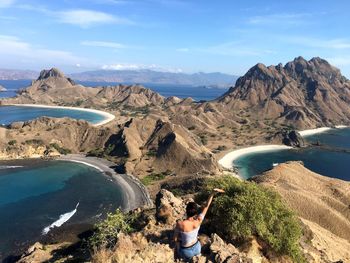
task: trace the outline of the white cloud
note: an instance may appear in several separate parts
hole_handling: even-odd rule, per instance
[[[290,43],[296,44],[300,45],[314,48],[333,49],[350,49],[350,40],[348,39],[322,39],[306,37],[301,37],[295,36],[297,37],[293,37],[285,36],[287,37],[282,37],[281,39]]]
[[[224,43],[213,46],[201,48],[198,48],[197,51],[213,54],[217,55],[234,56],[259,56],[261,55],[275,53],[273,50],[264,50],[258,49],[251,47],[248,46],[243,43],[237,42],[226,42],[228,43]]]
[[[42,6],[35,6],[23,4],[18,6],[18,8],[37,12],[42,13],[47,16],[55,18],[59,23],[69,24],[79,26],[83,28],[88,28],[92,26],[106,24],[132,25],[135,25],[136,23],[126,18],[121,17],[107,13],[98,11],[83,9],[78,9],[59,11],[53,11],[46,8]]]
[[[63,11],[55,13],[55,15],[61,23],[65,23],[75,25],[82,26],[80,27],[86,28],[98,24],[133,24],[133,22],[127,19],[118,17],[113,15],[102,12],[97,11],[87,10],[79,9],[81,10],[75,10]]]
[[[18,38],[14,36],[0,35],[0,54],[3,63],[21,64],[25,64],[36,67],[39,66],[56,64],[57,65],[74,65],[78,64],[82,62],[86,62],[86,59],[78,57],[69,52],[60,50],[50,49],[35,46]]]
[[[182,71],[182,69],[176,68],[172,68],[164,67],[154,64],[147,65],[143,64],[130,64],[118,63],[120,64],[103,65],[102,68],[104,70],[151,70],[165,72],[177,73],[181,73]]]
[[[10,6],[14,4],[15,2],[15,0],[0,0],[0,8],[5,8]]]
[[[350,57],[348,56],[346,57],[334,57],[326,58],[326,60],[330,62],[332,64],[338,67],[346,66],[350,66]]]
[[[127,48],[128,47],[124,45],[116,42],[98,41],[84,41],[80,43],[82,44],[80,45],[96,47],[110,48],[119,49],[123,48]]]
[[[247,22],[249,23],[247,24],[258,25],[266,25],[270,24],[275,25],[285,24],[292,25],[297,25],[302,24],[304,23],[306,18],[312,16],[312,14],[306,13],[282,13],[280,14],[273,14],[261,16],[254,16],[249,18]]]

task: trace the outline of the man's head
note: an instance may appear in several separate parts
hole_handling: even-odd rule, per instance
[[[194,202],[190,202],[187,204],[186,211],[187,217],[192,217],[198,214],[198,207],[196,203]]]

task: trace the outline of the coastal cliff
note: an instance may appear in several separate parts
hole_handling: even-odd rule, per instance
[[[349,227],[344,225],[344,232],[338,231],[337,222],[327,219],[328,215],[334,215],[341,216],[349,222],[349,215],[347,206],[342,208],[340,204],[345,205],[349,203],[349,182],[333,179],[318,175],[308,170],[297,162],[290,162],[279,166],[268,172],[253,179],[263,188],[270,188],[281,194],[283,202],[295,211],[299,217],[303,230],[303,234],[300,245],[307,262],[316,263],[350,262],[350,244],[346,232]],[[114,249],[101,249],[96,251],[89,256],[82,254],[82,250],[68,250],[75,246],[68,243],[44,245],[37,244],[18,262],[39,262],[48,261],[53,258],[51,251],[55,250],[56,259],[65,260],[69,258],[89,262],[182,262],[174,257],[172,236],[175,220],[184,216],[186,203],[192,200],[192,195],[186,196],[182,198],[176,197],[169,191],[162,189],[155,198],[156,209],[140,209],[133,212],[134,215],[142,215],[141,226],[137,231],[131,234],[120,234]],[[289,257],[276,254],[260,238],[253,236],[242,243],[231,241],[225,236],[220,236],[216,233],[207,233],[206,229],[199,237],[204,249],[201,256],[194,258],[193,262],[292,262]],[[329,200],[340,203],[336,208]],[[295,188],[288,192],[291,186],[288,184],[295,184]],[[313,185],[303,183],[304,181],[316,183]],[[255,188],[254,183],[248,183],[251,187]],[[309,202],[304,202],[307,196]],[[328,222],[324,226],[322,222]],[[71,251],[67,254],[63,251]],[[322,192],[316,191],[321,188]]]

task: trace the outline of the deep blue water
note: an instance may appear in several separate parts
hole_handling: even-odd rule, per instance
[[[227,89],[218,88],[212,87],[199,87],[183,85],[159,84],[148,84],[146,82],[143,86],[152,90],[166,97],[175,96],[181,98],[185,98],[190,97],[197,101],[205,100],[206,101],[212,100],[217,98],[227,91]],[[76,82],[86,86],[98,86],[115,85],[120,84],[113,82],[87,82],[89,81],[80,82]]]
[[[239,169],[239,174],[245,178],[248,178],[261,173],[272,168],[273,163],[282,163],[288,161],[303,161],[306,168],[322,175],[340,179],[350,181],[350,153],[331,151],[315,148],[305,148],[307,149],[293,150],[282,150],[265,153],[254,153],[243,156],[234,161],[234,165]],[[350,150],[350,129],[345,129],[331,130],[327,132],[306,137],[307,141],[312,142],[318,141],[325,145],[327,145],[344,149]]]
[[[31,80],[0,80],[0,85],[6,88],[8,90],[4,92],[0,92],[0,98],[7,97],[12,97],[16,95],[16,91],[22,88],[24,88],[30,85],[31,84]]]
[[[73,225],[81,223],[91,223],[97,220],[100,216],[119,207],[123,201],[121,190],[115,183],[95,169],[85,165],[76,163],[61,161],[35,161],[32,160],[28,161],[0,163],[0,257],[0,261],[5,256],[15,251],[20,247],[25,247],[42,237],[42,233],[43,229],[59,219],[60,215],[70,212],[79,204],[76,212],[65,224],[65,226]],[[14,164],[24,166],[18,168],[4,169]]]
[[[143,84],[144,86],[153,90],[157,92],[166,97],[172,96],[176,96],[181,98],[192,97],[195,101],[206,100],[212,100],[222,95],[227,89],[214,88],[206,87],[197,87],[182,85],[174,85],[166,84],[162,85],[158,84]],[[30,85],[31,80],[0,80],[0,85],[4,86],[8,91],[6,92],[0,92],[0,97],[11,97],[16,95],[17,90],[25,87]],[[120,84],[115,82],[99,82],[81,81],[77,81],[77,83],[87,86],[95,87],[96,86],[100,86],[115,85]]]
[[[15,106],[0,106],[0,124],[4,124],[6,125],[16,121],[25,121],[34,119],[43,116],[62,118],[63,117],[69,117],[75,119],[82,119],[92,123],[97,123],[104,120],[105,118],[104,116],[91,112],[77,110],[61,109],[46,108]]]

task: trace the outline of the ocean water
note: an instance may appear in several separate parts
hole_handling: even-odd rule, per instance
[[[62,109],[47,108],[15,106],[0,106],[0,124],[4,124],[6,125],[16,121],[25,121],[34,119],[43,116],[62,118],[63,117],[69,117],[75,119],[82,119],[94,124],[104,120],[106,118],[99,114],[92,112],[82,111],[78,110]]]
[[[234,166],[238,168],[239,173],[242,177],[247,178],[260,174],[265,171],[272,169],[274,163],[275,164],[282,163],[288,161],[302,161],[307,168],[319,174],[348,181],[350,181],[350,153],[343,152],[339,151],[327,150],[315,147],[316,148],[310,148],[293,150],[280,150],[271,152],[247,154],[234,161]],[[319,142],[325,145],[350,151],[350,128],[342,129],[331,130],[320,134],[309,136],[305,138],[308,142]]]
[[[186,85],[166,84],[152,84],[144,83],[143,86],[152,90],[166,97],[175,96],[181,98],[185,98],[190,97],[196,101],[209,101],[217,98],[223,94],[228,90],[226,89],[213,87],[209,87],[199,86],[200,87]],[[85,86],[90,86],[92,87],[97,86],[116,85],[120,83],[112,82],[93,82],[85,81],[81,82],[77,81],[79,83]]]
[[[30,85],[31,84],[31,80],[0,80],[0,85],[6,88],[8,90],[4,92],[0,92],[0,98],[8,97],[12,97],[16,95],[16,91],[22,88],[24,88]]]
[[[206,100],[212,100],[220,96],[228,90],[224,89],[212,87],[198,87],[183,85],[176,85],[166,84],[162,85],[158,84],[141,84],[146,87],[155,91],[166,97],[172,96],[176,96],[182,98],[192,97],[195,101]],[[0,80],[0,85],[4,86],[8,91],[6,92],[0,92],[0,97],[11,97],[16,95],[16,91],[20,89],[30,85],[31,80]],[[120,84],[115,82],[102,82],[80,81],[76,82],[85,86],[92,86],[90,87],[100,86],[115,85]]]
[[[124,201],[120,187],[96,169],[82,164],[63,161],[56,161],[28,160],[20,161],[0,162],[0,257],[0,261],[11,253],[15,253],[21,249],[44,237],[46,233],[52,231],[53,226],[72,226],[84,223],[92,223],[109,211],[113,211],[122,205]]]

